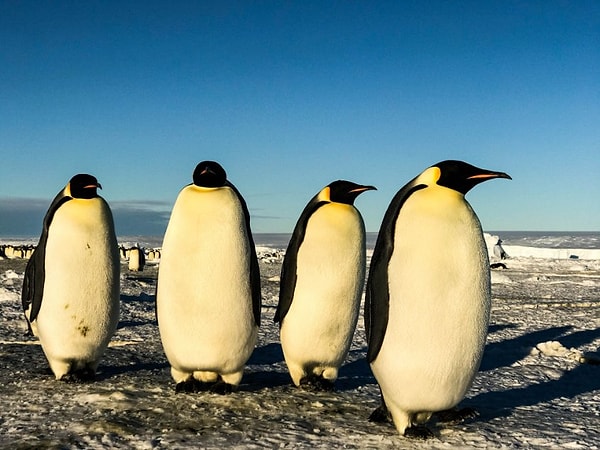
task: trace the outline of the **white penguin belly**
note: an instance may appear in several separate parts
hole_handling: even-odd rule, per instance
[[[36,321],[38,334],[44,351],[49,359],[63,362],[74,361],[92,362],[100,358],[117,327],[119,316],[119,261],[117,244],[108,207],[99,197],[91,200],[69,200],[57,210],[49,229],[45,252],[45,277],[42,304]]]
[[[385,336],[378,356],[371,364],[388,405],[406,412],[439,411],[456,405],[464,396],[479,366],[487,332],[490,305],[488,259],[478,220],[467,203],[458,195],[444,194],[443,201],[427,201],[424,197],[417,201],[411,197],[400,212],[396,225],[396,238],[394,251],[389,263],[389,317]],[[414,193],[414,197],[432,195],[425,190]],[[424,205],[435,206],[425,211],[419,209]]]
[[[308,222],[304,240],[297,254],[297,280],[292,302],[290,308],[281,325],[281,343],[287,361],[300,365],[308,364],[339,367],[348,352],[356,325],[365,273],[365,248],[364,225],[357,211],[352,206],[340,204],[329,204],[320,208],[313,215]]]
[[[257,327],[254,322],[250,281],[250,249],[242,209],[234,193],[229,189],[216,189],[198,193],[199,188],[188,186],[180,194],[174,207],[163,244],[157,291],[157,308],[159,329],[165,353],[172,367],[182,372],[211,371],[228,374],[240,370],[248,359],[256,343]]]

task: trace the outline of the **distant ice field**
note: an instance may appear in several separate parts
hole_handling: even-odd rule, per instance
[[[499,238],[502,242],[502,246],[509,256],[516,257],[527,257],[561,259],[600,259],[600,232],[583,232],[561,231],[557,232],[535,231],[485,231],[485,236],[489,252],[493,254],[492,250]],[[292,234],[286,233],[257,233],[253,235],[256,247],[285,250]],[[118,237],[119,244],[128,247],[136,245],[147,248],[160,248],[162,244],[162,236],[140,236],[122,236]],[[34,236],[0,236],[0,245],[36,245],[40,237]],[[377,238],[377,232],[368,232],[366,238],[367,251],[370,257]]]
[[[568,232],[570,231],[560,232],[532,231],[490,231],[489,234],[496,235],[500,237],[505,245],[514,245],[547,248],[570,248],[593,249],[600,249],[600,232]]]
[[[540,248],[563,248],[600,249],[600,232],[553,232],[531,231],[489,231],[485,233],[498,237],[503,240],[503,245],[517,246],[524,246]],[[254,235],[255,245],[276,248],[286,248],[292,234],[282,233],[259,233]],[[377,232],[367,232],[367,249],[373,249],[377,238]]]
[[[485,233],[501,238],[504,245],[513,245],[528,246],[540,248],[569,248],[600,249],[600,231],[580,232],[560,231],[556,232],[538,231],[497,231],[493,230]],[[286,248],[290,238],[291,233],[255,233],[253,237],[257,246],[276,248]],[[148,247],[160,247],[162,243],[162,236],[139,236],[119,236],[119,242],[133,242]],[[36,244],[39,238],[38,236],[0,236],[0,244],[13,244],[17,245],[30,244]],[[367,248],[374,248],[377,236],[377,232],[367,232]]]

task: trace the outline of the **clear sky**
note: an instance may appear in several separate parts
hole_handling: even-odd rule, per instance
[[[386,207],[396,191],[425,168],[443,159],[461,159],[478,166],[508,172],[514,180],[494,180],[480,185],[467,195],[486,230],[600,230],[600,2],[594,1],[311,1],[169,2],[0,0],[0,235],[38,234],[49,202],[74,173],[93,173],[103,185],[102,195],[112,207],[118,234],[163,234],[171,207],[180,189],[190,182],[195,164],[206,159],[219,160],[248,203],[254,232],[291,232],[303,207],[316,192],[333,180],[344,179],[379,187],[360,196],[355,204],[364,215],[367,231],[377,231]]]

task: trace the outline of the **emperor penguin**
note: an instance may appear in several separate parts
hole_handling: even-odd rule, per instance
[[[502,246],[502,240],[498,239],[496,244],[494,245],[493,249],[493,253],[495,257],[502,259],[502,260],[507,258],[508,256]]]
[[[131,271],[143,271],[145,263],[145,256],[144,249],[139,247],[139,245],[136,245],[130,249],[129,254],[128,269]]]
[[[407,184],[395,195],[384,216],[371,261],[366,290],[365,318],[368,346],[367,358],[382,393],[382,407],[371,416],[375,419],[390,414],[399,434],[426,437],[432,434],[426,428],[418,426],[431,418],[432,413],[452,409],[463,399],[479,367],[486,339],[491,304],[489,263],[487,250],[479,220],[464,195],[480,182],[496,178],[512,179],[505,173],[482,169],[461,161],[447,160],[429,167]]]
[[[375,187],[359,185],[349,181],[339,180],[331,183],[313,197],[303,211],[295,227],[284,258],[281,275],[279,301],[274,320],[279,323],[281,344],[287,366],[294,384],[320,390],[331,390],[338,375],[338,370],[348,353],[356,326],[364,284],[366,265],[365,228],[362,217],[353,204],[358,195]]]
[[[58,380],[73,381],[87,381],[93,379],[100,360],[118,324],[119,316],[120,261],[112,214],[107,202],[96,193],[101,186],[94,176],[87,174],[79,174],[74,176],[53,200],[43,220],[43,228],[39,242],[26,266],[22,294],[22,303],[30,332],[38,337],[51,369]]]
[[[157,286],[156,306],[158,324],[163,347],[170,365],[177,392],[206,390],[226,394],[236,389],[242,379],[244,367],[255,346],[260,322],[261,298],[259,266],[250,226],[250,218],[246,203],[234,185],[227,180],[226,172],[216,161],[203,161],[197,165],[193,173],[193,182],[181,190],[174,205],[163,241]]]

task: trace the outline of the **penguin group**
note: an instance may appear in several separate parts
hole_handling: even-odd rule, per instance
[[[152,248],[148,249],[141,247],[137,243],[132,247],[126,247],[123,245],[119,245],[119,252],[121,261],[127,263],[129,271],[143,271],[145,264],[157,264],[160,260],[160,250]]]
[[[13,259],[29,259],[33,253],[35,247],[32,245],[15,245],[10,244],[6,245],[0,245],[0,258]]]
[[[287,247],[281,268],[279,300],[274,319],[279,327],[281,347],[293,385],[310,390],[332,390],[354,336],[363,292],[368,362],[381,391],[381,403],[369,420],[392,422],[401,435],[427,437],[430,433],[423,425],[434,413],[450,411],[465,418],[471,412],[455,408],[471,385],[482,358],[490,315],[490,280],[488,256],[481,225],[464,195],[479,183],[496,178],[511,179],[506,173],[482,169],[461,161],[446,160],[425,169],[396,193],[385,212],[367,274],[365,224],[354,203],[359,195],[377,188],[344,180],[334,180],[315,194],[300,214]],[[203,160],[194,169],[191,182],[180,190],[173,207],[160,252],[151,257],[160,259],[156,291],[156,316],[161,342],[171,370],[176,392],[210,391],[224,395],[236,390],[242,380],[244,369],[256,345],[261,321],[261,290],[258,260],[252,235],[248,205],[219,162]],[[56,380],[91,381],[119,321],[120,260],[128,258],[130,271],[141,271],[145,263],[144,250],[138,246],[125,250],[117,245],[111,209],[96,190],[103,188],[93,175],[77,174],[54,198],[43,220],[42,233],[26,267],[22,293],[22,304],[29,332],[38,338]],[[452,252],[438,252],[439,246],[452,244]],[[68,244],[72,252],[61,251]]]

